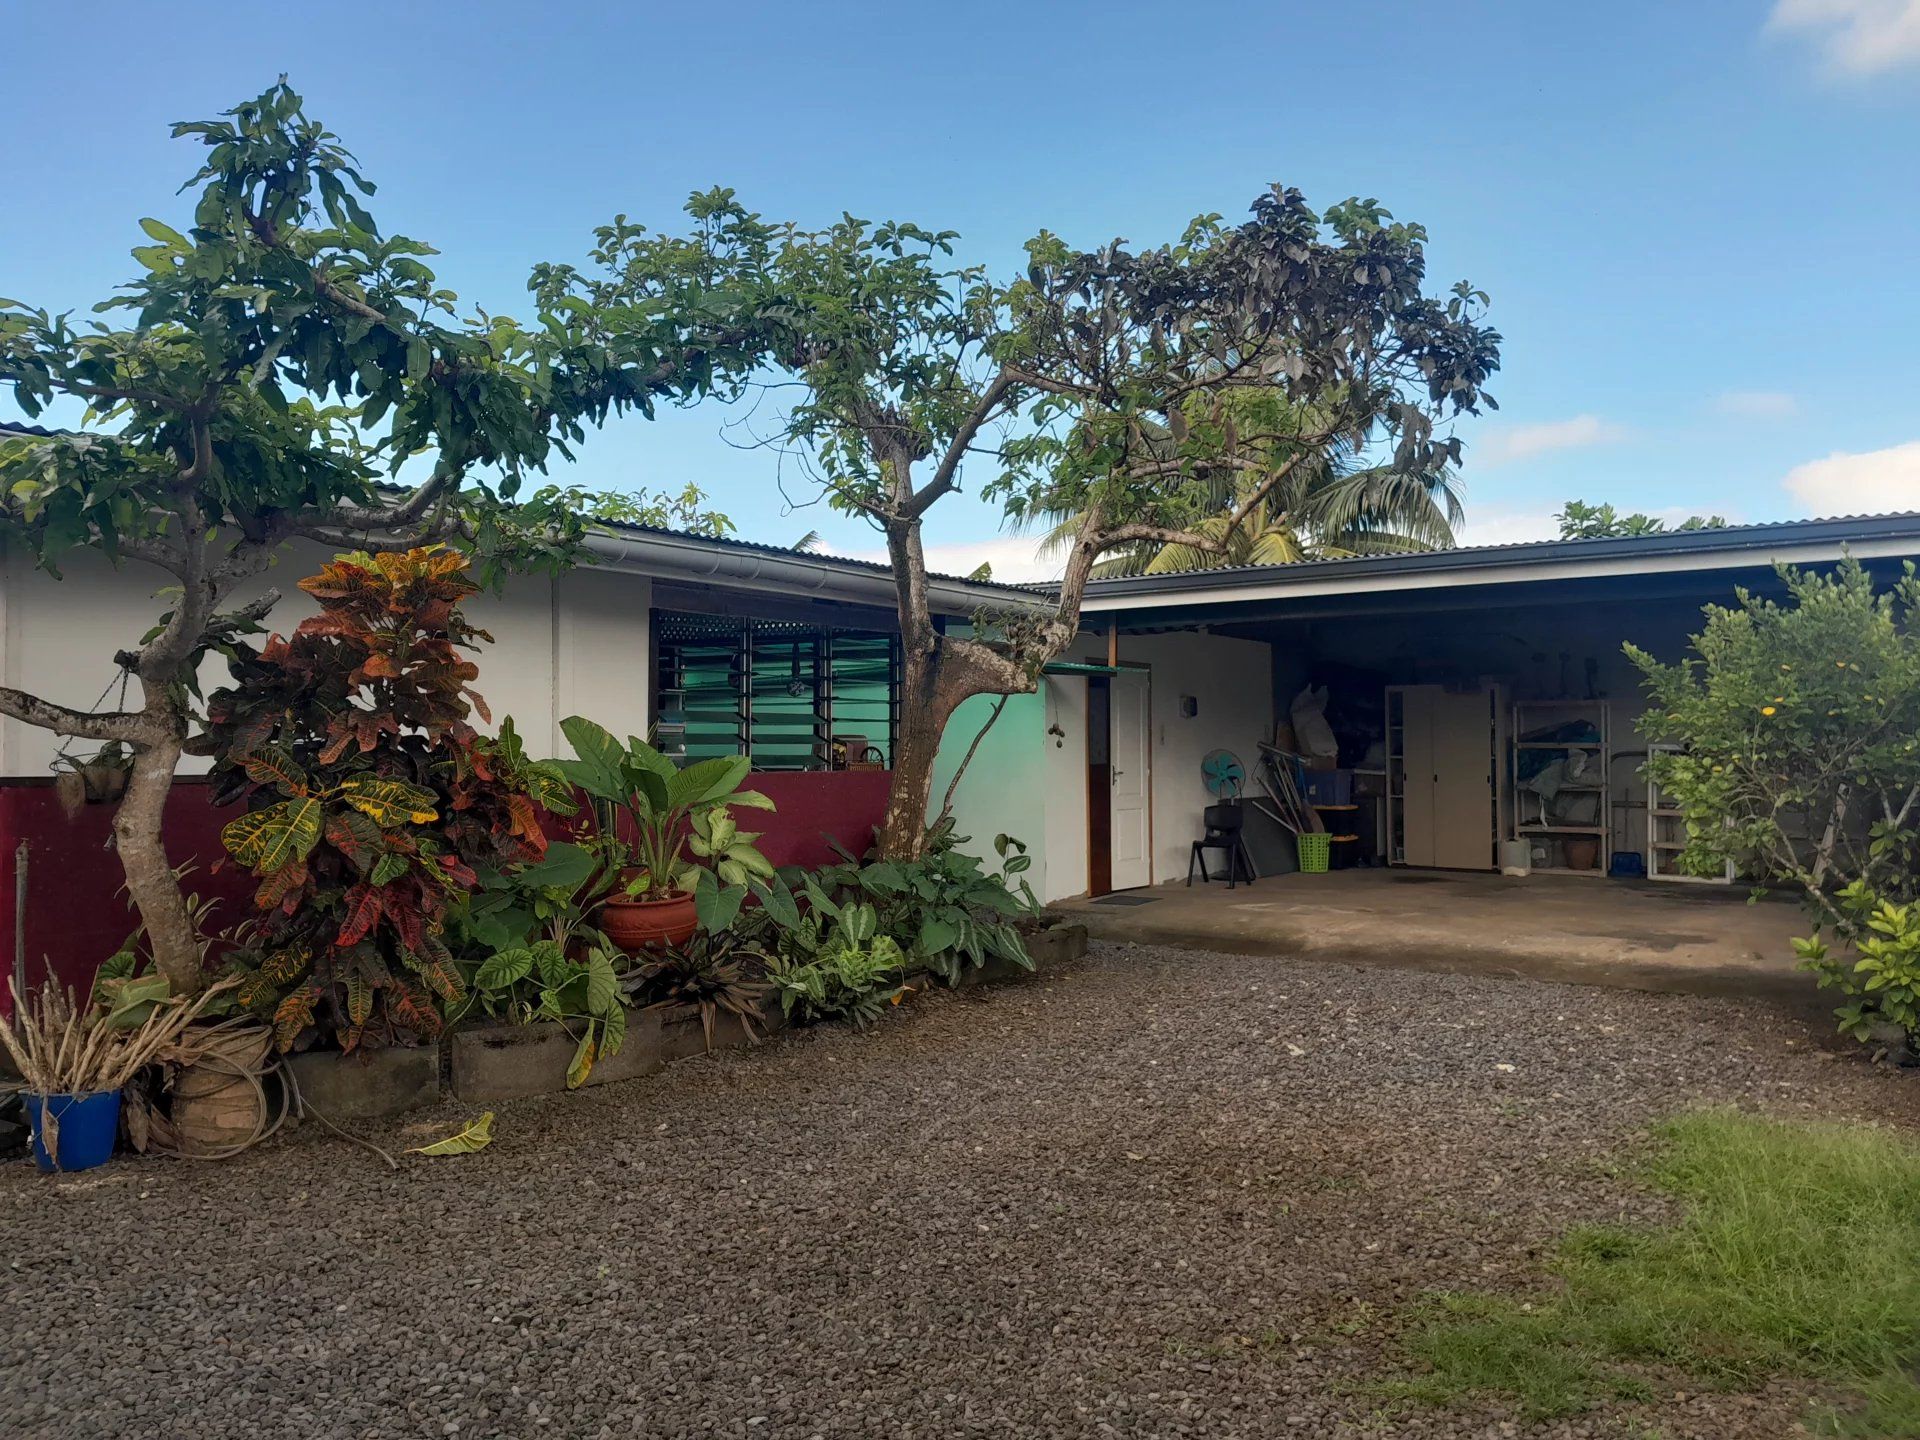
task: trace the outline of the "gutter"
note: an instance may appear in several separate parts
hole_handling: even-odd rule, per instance
[[[793,597],[831,600],[896,609],[898,598],[891,571],[798,553],[775,553],[711,543],[697,537],[661,532],[636,533],[594,528],[586,538],[587,568],[641,573],[657,579],[708,584]],[[983,608],[1033,607],[1042,598],[1008,587],[929,575],[927,587],[931,611],[944,616],[969,616]]]

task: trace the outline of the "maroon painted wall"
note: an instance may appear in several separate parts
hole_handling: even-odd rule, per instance
[[[11,974],[16,913],[17,846],[28,843],[24,944],[29,981],[37,983],[49,968],[69,984],[85,984],[99,963],[121,946],[135,924],[122,892],[123,878],[117,857],[106,845],[115,806],[87,805],[70,821],[59,807],[50,783],[38,779],[0,781],[0,942],[5,947],[0,973]],[[828,836],[858,854],[867,848],[882,817],[890,776],[884,772],[767,773],[753,775],[748,783],[776,802],[776,812],[736,811],[744,829],[764,831],[759,847],[775,865],[819,866],[836,860]],[[245,916],[255,882],[225,859],[218,830],[236,811],[211,807],[205,780],[182,776],[168,799],[165,828],[169,856],[176,865],[192,861],[196,868],[186,882],[190,890],[219,900],[208,924],[218,930]],[[7,986],[0,980],[0,1010],[11,1011]]]

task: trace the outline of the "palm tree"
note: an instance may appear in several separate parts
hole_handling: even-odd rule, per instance
[[[1464,516],[1456,471],[1444,468],[1419,477],[1356,463],[1356,445],[1319,455],[1296,468],[1250,512],[1238,530],[1228,534],[1231,517],[1257,477],[1214,482],[1204,515],[1186,526],[1198,534],[1226,540],[1224,553],[1188,545],[1147,543],[1111,554],[1093,569],[1097,576],[1153,574],[1232,566],[1294,563],[1302,560],[1451,549]],[[1071,543],[1081,520],[1077,514],[1056,512],[1057,522],[1042,542],[1041,553],[1052,553]],[[1171,429],[1160,435],[1172,455],[1176,443]],[[1287,457],[1279,452],[1271,458],[1277,465]]]

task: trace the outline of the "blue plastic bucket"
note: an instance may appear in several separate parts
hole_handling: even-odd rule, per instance
[[[28,1092],[23,1097],[31,1119],[33,1156],[41,1171],[52,1172],[56,1167],[43,1142],[42,1101],[55,1120],[58,1169],[65,1172],[82,1171],[102,1165],[112,1156],[117,1136],[122,1094],[115,1090],[76,1096],[55,1093],[44,1097]]]

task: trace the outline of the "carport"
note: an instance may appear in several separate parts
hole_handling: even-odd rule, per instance
[[[1667,660],[1683,656],[1704,604],[1734,604],[1737,589],[1778,592],[1775,564],[1832,565],[1850,553],[1886,580],[1920,552],[1920,515],[1898,515],[1741,526],[1615,539],[1563,541],[1106,579],[1090,584],[1083,615],[1089,628],[1104,631],[1117,658],[1198,634],[1265,645],[1271,655],[1271,713],[1283,726],[1303,689],[1321,689],[1338,746],[1323,793],[1354,806],[1329,818],[1363,836],[1353,858],[1393,867],[1465,872],[1523,871],[1597,885],[1611,872],[1676,883],[1731,880],[1675,874],[1684,823],[1645,780],[1639,677],[1621,648],[1630,641]],[[1236,750],[1251,776],[1259,758],[1225,730],[1213,743]],[[1155,850],[1169,854],[1195,837],[1156,833]]]

